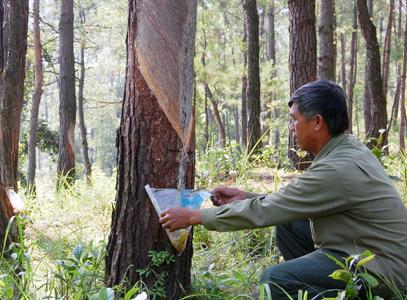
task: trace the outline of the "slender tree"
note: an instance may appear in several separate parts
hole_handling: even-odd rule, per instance
[[[146,1],[130,0],[129,4],[126,81],[121,121],[117,137],[117,160],[118,164],[116,205],[112,214],[112,226],[107,247],[106,268],[106,282],[110,286],[125,282],[128,287],[133,286],[141,277],[137,270],[145,268],[150,262],[149,251],[167,251],[174,256],[175,260],[157,270],[161,274],[167,271],[167,276],[161,284],[166,292],[166,299],[178,299],[190,286],[190,272],[192,252],[192,242],[189,238],[185,251],[178,256],[168,240],[167,234],[158,222],[158,217],[144,189],[146,184],[156,187],[176,187],[180,174],[178,170],[181,152],[188,141],[181,141],[182,128],[177,127],[170,110],[180,106],[181,100],[192,104],[193,90],[193,61],[197,2],[189,0],[156,0]],[[192,145],[189,154],[189,161],[185,169],[185,187],[192,188],[194,175],[194,150]],[[142,278],[150,290],[158,279],[152,274]],[[169,94],[173,96],[168,106],[159,105]]]
[[[380,131],[387,128],[387,123],[386,100],[383,90],[383,83],[380,68],[380,55],[379,46],[376,33],[376,29],[370,17],[367,6],[366,0],[357,0],[358,12],[358,17],[361,30],[366,43],[367,53],[368,77],[368,81],[372,104],[372,121],[367,136],[376,139],[376,141],[372,141],[367,144],[371,147],[377,146],[380,147],[387,144],[387,133],[385,129],[384,133]],[[377,143],[381,134],[382,138],[380,143]]]
[[[407,125],[406,118],[406,103],[405,98],[406,90],[407,56],[407,17],[405,21],[404,38],[404,54],[402,70],[400,89],[400,125],[399,136],[400,152],[403,153],[405,152],[405,141],[406,123]],[[407,2],[406,4],[405,9],[407,14]]]
[[[289,25],[290,41],[289,63],[290,79],[290,95],[297,89],[307,83],[316,80],[317,70],[316,40],[315,1],[301,0],[289,0],[288,2],[290,27]],[[304,169],[312,159],[309,155],[302,160],[293,149],[298,149],[293,135],[290,131],[289,138],[289,148],[288,155],[291,161],[296,168]]]
[[[385,38],[383,53],[383,65],[382,69],[383,87],[384,96],[386,97],[387,95],[389,75],[390,61],[391,48],[392,30],[393,25],[394,13],[395,2],[394,0],[390,0],[389,14],[388,19],[387,27],[386,31]]]
[[[28,144],[28,184],[32,191],[35,191],[35,184],[36,160],[36,150],[37,138],[38,120],[39,108],[43,91],[42,87],[43,85],[42,54],[41,43],[40,26],[39,22],[40,18],[39,14],[40,6],[40,0],[34,0],[33,7],[33,35],[35,70],[35,83],[34,94],[32,99],[32,103],[30,115],[30,130]]]
[[[204,83],[205,93],[208,97],[212,105],[212,108],[215,119],[216,124],[218,128],[219,136],[219,146],[221,147],[225,147],[226,145],[226,136],[224,123],[225,125],[226,123],[222,121],[221,115],[219,111],[218,105],[218,101],[215,98],[212,92],[207,83]]]
[[[357,49],[357,13],[356,0],[355,0],[353,14],[353,20],[351,40],[351,51],[350,62],[349,77],[347,91],[348,109],[349,125],[348,132],[351,133],[353,132],[353,104],[354,88],[356,81],[356,73],[357,67],[356,69]]]
[[[260,97],[260,81],[259,58],[259,16],[258,16],[256,0],[244,0],[243,3],[244,11],[247,22],[247,38],[248,36],[247,51],[248,62],[247,65],[248,82],[247,89],[247,105],[249,114],[248,125],[248,149],[258,149],[262,147],[261,141],[259,141],[261,136],[260,113],[261,108]]]
[[[61,2],[61,13],[59,27],[60,36],[59,47],[59,53],[60,75],[59,74],[60,90],[59,94],[60,102],[59,114],[60,116],[60,135],[58,165],[58,175],[59,179],[58,186],[59,188],[61,183],[65,184],[69,184],[75,179],[75,164],[74,141],[74,136],[76,117],[75,79],[74,50],[73,46],[74,36],[74,29],[73,25],[74,21],[73,0],[65,0]]]
[[[92,170],[91,169],[91,163],[89,157],[88,145],[87,138],[87,131],[85,123],[84,112],[84,94],[85,72],[85,58],[86,36],[82,27],[80,50],[80,73],[78,91],[78,109],[79,125],[81,136],[82,141],[81,145],[84,164],[85,176],[89,185],[92,182],[91,177]],[[86,13],[84,9],[80,7],[80,22],[83,27],[86,22]]]
[[[325,79],[335,81],[336,77],[336,56],[335,29],[336,25],[335,8],[335,0],[320,0],[320,21],[318,30],[319,34],[319,52],[320,50],[318,61],[318,79]]]
[[[273,66],[275,66],[276,62],[276,57],[275,36],[275,2],[274,0],[270,0],[268,4],[267,19],[268,30],[267,39],[267,58],[273,62]]]
[[[368,82],[369,74],[368,56],[367,45],[366,48],[365,61],[364,94],[364,121],[365,133],[367,137],[370,127],[370,125],[372,121],[372,113],[371,111],[372,107],[371,92],[369,89],[369,80]],[[368,11],[370,18],[373,14],[373,0],[368,0]]]
[[[340,34],[340,55],[341,55],[340,59],[341,59],[340,63],[341,65],[340,76],[342,87],[345,89],[347,87],[346,68],[346,40],[345,35],[342,31]]]
[[[242,142],[241,144],[246,148],[247,146],[248,140],[248,136],[247,113],[247,19],[244,13],[243,22],[243,36],[242,40],[243,44],[243,55],[244,69],[242,77],[242,81],[241,104],[241,113],[242,133]]]

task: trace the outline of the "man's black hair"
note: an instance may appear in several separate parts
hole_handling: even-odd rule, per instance
[[[304,85],[294,92],[288,104],[290,108],[295,102],[297,105],[299,113],[309,120],[319,114],[323,117],[328,126],[328,130],[332,136],[336,136],[344,132],[348,129],[349,123],[345,93],[340,86],[333,82],[325,80],[318,80]]]

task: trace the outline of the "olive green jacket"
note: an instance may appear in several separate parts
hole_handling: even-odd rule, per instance
[[[202,212],[203,224],[208,230],[227,231],[264,227],[302,219],[310,219],[315,247],[336,250],[351,254],[358,254],[367,249],[376,254],[376,258],[366,265],[367,269],[392,281],[399,286],[407,286],[407,211],[397,191],[380,163],[367,147],[351,136],[343,134],[331,139],[318,154],[310,167],[293,181],[277,192],[267,195],[249,195],[253,198],[235,202],[224,206],[205,209]]]

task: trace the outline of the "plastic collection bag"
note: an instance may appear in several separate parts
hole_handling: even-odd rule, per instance
[[[161,188],[152,188],[146,184],[145,189],[159,217],[163,211],[169,208],[180,207],[185,207],[195,209],[199,209],[205,199],[209,199],[211,195],[208,191],[187,189],[182,190],[167,188],[159,189]],[[180,255],[185,249],[187,240],[191,227],[186,227],[188,228],[178,230],[171,232],[166,229],[168,235],[172,244],[177,250]]]

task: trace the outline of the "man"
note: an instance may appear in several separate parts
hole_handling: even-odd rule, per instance
[[[261,282],[268,282],[274,299],[287,299],[282,289],[292,296],[296,296],[299,289],[307,290],[311,298],[336,295],[328,290],[345,288],[344,283],[327,277],[339,268],[325,253],[331,254],[339,259],[362,252],[367,249],[376,254],[376,258],[366,265],[368,271],[385,278],[399,287],[407,286],[407,211],[400,197],[380,163],[367,147],[345,132],[348,127],[348,119],[345,95],[342,89],[332,82],[319,80],[305,85],[293,93],[290,103],[291,129],[294,133],[300,148],[314,154],[315,158],[310,167],[291,183],[271,195],[257,195],[233,188],[221,187],[214,190],[215,199],[214,204],[220,207],[197,210],[178,208],[164,211],[160,219],[163,227],[173,230],[202,223],[208,230],[228,231],[277,225],[276,231],[278,245],[286,261],[267,269],[261,277]]]

